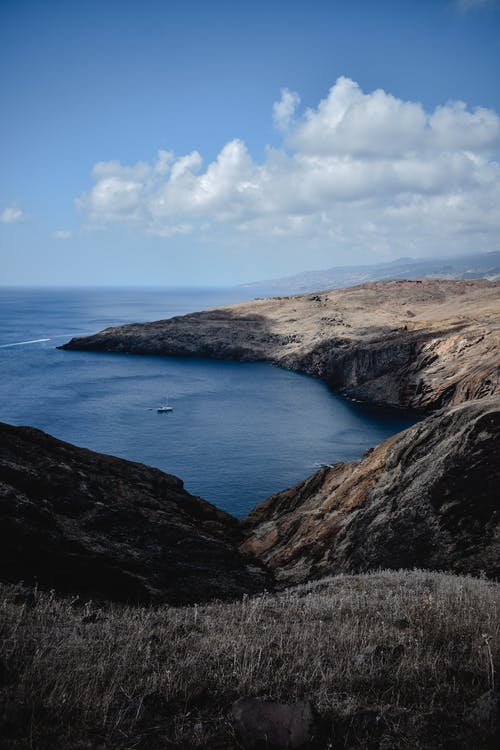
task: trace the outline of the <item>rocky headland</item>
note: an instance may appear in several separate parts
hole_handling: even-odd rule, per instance
[[[323,378],[333,388],[353,399],[423,410],[431,409],[500,392],[499,352],[500,348],[500,283],[483,280],[463,281],[426,280],[376,282],[330,292],[266,299],[144,324],[134,324],[109,328],[95,335],[75,338],[61,348],[169,356],[192,356],[252,361],[263,360]]]
[[[172,604],[232,598],[272,587],[272,578],[261,565],[244,558],[237,550],[243,538],[236,519],[184,490],[180,479],[144,465],[100,454],[68,444],[32,428],[15,427],[0,423],[0,568],[2,580],[37,585],[42,588],[89,597],[134,603],[165,602]]]
[[[358,573],[381,568],[408,569],[416,567],[500,578],[500,395],[443,409],[367,452],[362,460],[323,468],[300,484],[273,496],[253,510],[242,522],[247,538],[241,550],[259,558],[272,570],[281,582],[290,585],[336,573]]]

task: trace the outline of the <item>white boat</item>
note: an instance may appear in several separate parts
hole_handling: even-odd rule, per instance
[[[157,412],[160,413],[172,412],[173,411],[173,407],[171,407],[168,403],[168,398],[166,403],[161,405],[157,408]]]

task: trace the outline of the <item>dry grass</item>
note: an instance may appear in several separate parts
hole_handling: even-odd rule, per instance
[[[239,748],[229,719],[230,704],[240,696],[262,696],[279,700],[310,699],[325,720],[326,732],[336,747],[432,748],[487,747],[487,741],[467,723],[467,710],[500,676],[500,585],[488,581],[415,571],[334,577],[277,594],[244,599],[235,603],[173,608],[168,606],[152,608],[100,607],[11,586],[2,586],[0,622],[0,692],[2,700],[0,748],[75,748]],[[372,709],[385,719],[376,738],[368,720],[366,732],[372,740],[343,731],[359,709]]]

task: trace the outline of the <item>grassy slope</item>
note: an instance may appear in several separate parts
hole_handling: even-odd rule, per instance
[[[467,717],[475,700],[492,686],[492,671],[500,667],[500,586],[489,581],[418,571],[332,577],[275,595],[190,607],[125,608],[114,604],[104,608],[3,585],[0,591],[0,694],[2,702],[0,748],[76,749],[95,748],[239,748],[229,717],[230,706],[239,696],[261,696],[279,700],[310,699],[325,720],[327,736],[321,747],[384,748],[485,748],[493,745]]]

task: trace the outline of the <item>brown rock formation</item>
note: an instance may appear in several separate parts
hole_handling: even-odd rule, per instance
[[[500,396],[470,402],[440,411],[369,451],[361,461],[324,468],[297,486],[275,495],[257,507],[242,522],[247,534],[242,551],[256,556],[268,565],[283,582],[294,583],[341,572],[362,572],[379,568],[406,568],[419,567],[479,575],[483,570],[489,577],[500,578]]]
[[[323,378],[333,387],[359,400],[424,409],[435,408],[500,392],[500,282],[425,280],[421,281],[383,281],[319,294],[272,298],[146,324],[136,324],[110,328],[96,335],[72,339],[64,348],[181,356],[200,356],[246,360],[267,360],[284,367],[300,370]]]
[[[171,603],[200,602],[216,598],[232,598],[271,587],[271,578],[258,563],[250,563],[236,549],[242,538],[236,519],[184,490],[180,479],[143,465],[96,453],[67,444],[32,428],[14,427],[0,423],[0,577],[5,581],[23,581],[59,591],[131,602],[165,601]]]

